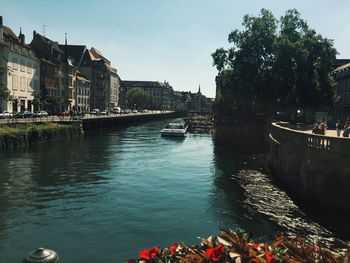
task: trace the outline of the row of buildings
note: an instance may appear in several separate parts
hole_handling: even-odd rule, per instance
[[[32,111],[44,109],[52,113],[73,110],[87,112],[94,107],[104,111],[117,106],[130,108],[138,105],[128,105],[127,96],[128,89],[139,88],[148,93],[152,100],[150,108],[157,109],[211,110],[212,101],[201,94],[200,87],[198,93],[184,92],[175,92],[168,82],[144,81],[121,81],[117,69],[113,67],[111,62],[98,50],[94,47],[90,48],[84,45],[68,45],[66,40],[64,44],[60,44],[34,31],[32,41],[26,45],[24,33],[20,32],[18,36],[8,27],[4,26],[0,15],[0,84],[10,92],[8,99],[0,99],[0,110],[14,112],[27,110]]]

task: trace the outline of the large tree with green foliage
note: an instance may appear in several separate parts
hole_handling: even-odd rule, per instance
[[[227,50],[222,48],[218,49],[212,54],[214,66],[219,70],[217,81],[219,92],[217,99],[218,108],[233,109],[243,108],[247,110],[260,111],[266,113],[270,113],[278,108],[314,108],[332,105],[334,96],[334,83],[331,74],[335,60],[336,51],[331,40],[324,38],[308,26],[296,9],[289,10],[278,21],[269,10],[262,9],[258,17],[247,15],[243,18],[243,31],[235,30],[230,33],[228,40],[233,46]]]
[[[140,88],[133,88],[129,90],[128,90],[126,94],[126,98],[129,106],[139,108],[144,108],[149,107],[149,106],[152,102],[152,100],[151,95]]]

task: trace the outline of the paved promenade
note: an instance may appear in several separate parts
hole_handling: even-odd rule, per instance
[[[328,129],[327,128],[325,136],[333,137],[337,137],[336,130]],[[312,130],[308,130],[306,131],[302,131],[309,134],[312,134]],[[343,131],[341,131],[339,138],[344,138],[343,135]]]
[[[16,118],[0,119],[0,125],[2,124],[15,123],[32,123],[51,122],[68,122],[72,121],[71,117],[69,116],[62,117],[54,116],[47,116],[49,117],[33,118]],[[78,116],[73,120],[78,121],[85,119],[93,119],[114,118],[119,118],[127,116],[148,115],[159,114],[163,114],[173,112],[171,111],[163,111],[156,110],[154,111],[140,112],[136,113],[120,114],[98,115],[85,114],[84,117]]]

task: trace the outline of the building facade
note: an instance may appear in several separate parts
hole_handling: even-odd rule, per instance
[[[1,16],[0,19],[0,83],[6,86],[10,94],[10,99],[1,101],[0,104],[1,110],[14,113],[25,110],[34,111],[39,107],[35,102],[35,94],[39,93],[40,73],[40,62],[33,50],[29,45],[25,44],[25,37],[21,32],[18,37],[17,37],[11,29],[3,25],[2,18]]]
[[[79,71],[83,75],[85,79],[90,81],[90,97],[89,101],[91,109],[96,108],[103,110],[109,110],[119,104],[119,93],[121,82],[116,69],[112,66],[110,61],[103,56],[101,52],[94,48],[89,49],[85,46],[81,45],[67,45],[66,48],[68,57],[72,62],[72,63]]]
[[[42,93],[43,107],[51,113],[56,113],[59,111],[67,111],[71,102],[69,101],[68,76],[68,65],[64,51],[59,47],[58,43],[51,40],[33,31],[33,39],[30,45],[33,49],[39,58],[41,63],[40,87],[41,93]]]
[[[348,63],[337,68],[334,72],[336,83],[336,98],[337,96],[335,107],[335,118],[344,121],[347,116],[350,116],[350,63]]]
[[[198,112],[212,112],[213,103],[213,99],[208,98],[201,93],[200,87],[200,85],[197,93],[196,93],[180,91],[176,91],[175,94],[174,105],[176,110],[182,110]]]
[[[174,108],[173,101],[174,97],[174,93],[173,89],[168,82],[146,81],[129,81],[125,80],[127,81],[122,81],[122,89],[120,97],[121,103],[120,103],[122,107],[131,107],[134,105],[128,105],[126,95],[129,90],[135,88],[139,88],[150,95],[152,100],[151,108],[159,110],[169,110]]]
[[[101,110],[109,110],[117,105],[118,107],[120,84],[121,86],[120,79],[115,68],[113,68],[110,61],[102,55],[102,53],[95,48],[92,47],[90,50],[86,50],[81,64],[79,68],[82,73],[91,81],[91,98],[90,103],[91,108],[97,108]]]
[[[79,72],[78,72],[76,76],[76,90],[77,94],[76,98],[77,102],[77,111],[80,112],[90,112],[90,84],[91,82],[87,79]]]

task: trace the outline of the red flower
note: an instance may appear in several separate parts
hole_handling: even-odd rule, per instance
[[[224,246],[221,244],[213,248],[206,249],[205,253],[209,258],[210,256],[210,260],[217,261],[219,261],[222,256],[223,255],[225,251],[224,250]]]
[[[267,263],[269,263],[273,261],[274,259],[274,257],[272,253],[264,253],[265,256],[267,260]]]
[[[159,254],[160,249],[156,247],[154,247],[149,250],[146,249],[142,251],[139,253],[139,257],[143,259],[150,260],[157,256],[158,252]]]
[[[170,251],[172,256],[174,256],[179,245],[175,242],[174,242],[173,246],[168,247],[169,251]]]

